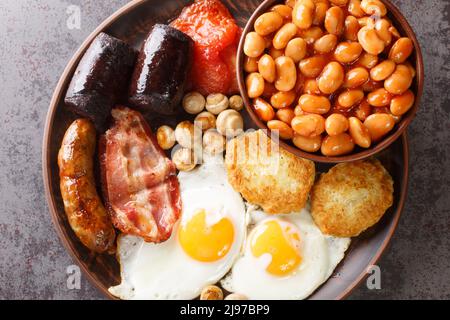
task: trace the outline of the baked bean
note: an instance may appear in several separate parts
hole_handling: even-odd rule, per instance
[[[362,88],[364,92],[371,92],[381,88],[383,88],[383,82],[371,80],[370,80],[363,84],[361,88]]]
[[[400,116],[406,113],[413,105],[415,100],[415,96],[411,90],[407,90],[404,94],[394,97],[391,101],[390,106],[390,112],[395,116]]]
[[[244,62],[244,70],[248,73],[250,73],[258,71],[258,60],[259,59],[246,56],[245,55]]]
[[[393,118],[396,124],[397,124],[401,121],[402,117],[402,116],[397,115],[393,115],[393,114],[389,112],[389,113]]]
[[[300,29],[308,29],[312,25],[315,11],[315,3],[311,0],[297,0],[293,9],[292,16],[292,22],[297,25]]]
[[[264,87],[264,91],[262,95],[265,99],[270,99],[272,96],[273,95],[279,91],[275,88],[275,87],[273,83],[265,82]]]
[[[412,42],[409,38],[404,37],[397,40],[392,47],[389,53],[389,59],[390,59],[395,62],[395,63],[400,64],[406,61],[407,59],[411,54],[413,50],[414,46]]]
[[[337,6],[343,6],[347,5],[348,1],[349,0],[330,0],[331,3]]]
[[[299,29],[298,35],[304,39],[308,44],[312,44],[317,40],[323,35],[323,30],[319,27],[315,26],[308,29]]]
[[[265,48],[265,42],[264,38],[257,33],[255,32],[249,32],[246,36],[244,44],[244,52],[248,57],[252,57],[254,58],[258,57],[264,52]]]
[[[265,41],[265,48],[268,49],[272,47],[272,43],[274,35],[275,34],[271,34],[263,37]]]
[[[368,27],[364,27],[359,30],[358,35],[358,40],[361,45],[364,49],[367,52],[371,54],[376,55],[380,54],[385,48],[385,44],[383,40],[378,37],[377,32],[373,29]]]
[[[367,103],[367,99],[365,99],[361,101],[361,102],[355,109],[354,107],[353,113],[359,120],[363,121],[371,114],[372,108],[368,102]]]
[[[364,97],[364,92],[361,90],[351,89],[353,90],[347,90],[341,93],[338,97],[338,101],[339,105],[345,108],[349,108],[355,105],[361,101]]]
[[[402,94],[408,90],[412,83],[413,78],[410,71],[408,67],[404,65],[397,65],[395,71],[385,80],[384,84],[384,88],[391,93],[398,95]]]
[[[326,1],[323,1],[315,3],[315,12],[313,21],[313,25],[319,25],[323,24],[325,18],[326,12],[329,8],[329,3]]]
[[[299,105],[298,105],[294,108],[294,112],[295,116],[299,116],[308,114],[307,112],[303,111]]]
[[[363,148],[369,148],[371,144],[371,136],[369,130],[365,126],[358,118],[354,117],[351,117],[348,119],[349,123],[349,132],[354,142],[354,143]]]
[[[258,97],[262,95],[264,91],[264,83],[265,85],[264,79],[261,74],[257,73],[258,72],[253,72],[248,75],[246,79],[247,93],[250,98],[254,98]]]
[[[322,72],[317,81],[319,88],[322,92],[326,94],[330,94],[334,92],[339,89],[342,84],[344,80],[344,69],[338,62],[334,62],[334,61],[327,64],[324,68]]]
[[[365,68],[361,67],[358,67],[351,69],[345,74],[344,79],[343,87],[346,88],[356,88],[366,83],[369,78],[369,73]]]
[[[333,51],[336,46],[338,39],[336,35],[331,34],[327,34],[315,41],[314,46],[314,50],[319,53],[324,54]]]
[[[373,29],[375,25],[375,20],[371,17],[369,17],[365,16],[367,17],[358,18],[358,22],[361,28],[362,27],[369,27],[367,28]]]
[[[296,25],[292,23],[288,23],[284,25],[276,32],[272,43],[274,48],[277,49],[284,49],[287,45],[290,40],[296,36],[297,32],[298,29]]]
[[[285,3],[286,5],[292,8],[294,8],[295,4],[297,0],[286,0]]]
[[[294,132],[292,128],[289,125],[282,121],[278,120],[271,120],[267,122],[267,126],[270,130],[275,132],[283,139],[292,139],[294,136]]]
[[[303,115],[297,116],[292,119],[291,126],[294,131],[298,134],[307,137],[311,137],[321,135],[325,130],[325,119],[321,115],[315,114],[307,114]]]
[[[271,55],[274,60],[275,60],[279,57],[283,56],[284,54],[284,50],[280,50],[276,49],[273,47],[272,46],[269,50],[269,54]]]
[[[389,29],[391,25],[386,19],[381,19],[375,22],[375,29],[377,34],[380,39],[384,41],[385,45],[386,46],[387,46],[391,43],[392,39],[392,35]]]
[[[271,56],[267,54],[265,54],[259,59],[258,64],[258,70],[262,77],[268,82],[272,83],[275,81],[276,75],[276,71],[275,62]]]
[[[321,151],[323,155],[328,156],[339,156],[347,154],[353,151],[354,147],[354,143],[350,135],[346,133],[341,133],[340,135],[332,136],[327,136],[323,139],[321,147]]]
[[[413,66],[412,66],[410,62],[407,61],[403,64],[406,66],[407,66],[410,71],[412,77],[413,79],[416,75],[416,71]]]
[[[298,71],[297,80],[293,90],[297,95],[297,96],[302,92],[304,85],[305,81],[305,77],[300,73]]]
[[[315,95],[320,95],[321,93],[320,89],[319,88],[316,79],[309,79],[305,80],[303,88],[303,93]]]
[[[270,102],[271,101],[272,106],[277,109],[280,109],[288,107],[292,105],[296,97],[296,93],[293,91],[288,91],[286,92],[280,91],[272,95]]]
[[[296,83],[297,79],[297,74],[296,67],[293,60],[291,58],[284,56],[280,56],[275,61],[277,77],[276,76],[275,87],[280,91],[289,91],[293,89]]]
[[[348,12],[352,15],[358,18],[365,16],[365,12],[361,9],[361,1],[359,0],[350,0],[348,7]]]
[[[382,113],[376,113],[371,115],[364,121],[364,125],[366,126],[369,131],[371,138],[374,142],[378,141],[389,132],[392,130],[395,124],[394,118],[390,114]]]
[[[292,140],[293,144],[298,148],[301,150],[312,153],[317,151],[320,149],[322,141],[322,137],[319,135],[312,137],[306,137],[301,135],[295,134],[293,139]]]
[[[264,36],[268,35],[278,30],[283,24],[283,17],[279,14],[276,12],[266,12],[257,18],[254,25],[254,29],[259,35]]]
[[[344,115],[336,113],[334,113],[327,117],[326,121],[325,122],[325,129],[328,135],[333,136],[334,136],[338,135],[347,131],[349,126],[348,119]]]
[[[334,56],[336,60],[342,63],[350,63],[356,60],[361,55],[362,51],[362,46],[357,42],[343,42],[339,44],[338,44],[334,52]]]
[[[319,96],[307,94],[303,94],[299,99],[298,104],[301,107],[303,111],[310,113],[321,114],[327,114],[331,107],[331,104],[328,98],[323,96]]]
[[[360,26],[357,19],[353,16],[347,16],[345,20],[344,29],[344,36],[346,40],[354,41],[358,40],[357,36],[359,29],[360,31]]]
[[[287,5],[279,4],[280,5],[276,5],[271,8],[271,11],[278,13],[281,16],[286,20],[290,20],[292,17],[292,8]]]
[[[253,107],[255,111],[255,112],[262,121],[267,121],[265,122],[272,120],[275,116],[275,112],[272,106],[262,98],[257,98],[253,100]]]
[[[393,26],[392,25],[389,29],[389,30],[394,38],[399,39],[401,36],[397,29]]]
[[[289,108],[283,108],[285,109],[281,109],[277,110],[276,114],[276,118],[290,125],[292,120],[295,116],[295,113],[293,109]]]
[[[296,63],[300,62],[306,55],[307,53],[307,43],[304,39],[300,38],[293,38],[295,39],[290,40],[287,45],[285,49],[285,55],[289,57]]]
[[[377,0],[362,0],[361,3],[361,8],[368,16],[375,15],[382,17],[386,15],[387,14],[387,10],[385,6],[381,1]]]
[[[387,106],[391,103],[392,97],[392,95],[387,91],[383,88],[380,88],[368,94],[367,99],[367,100],[371,106],[378,107],[383,107]]]
[[[389,60],[385,60],[370,70],[370,74],[371,78],[372,79],[376,81],[381,81],[387,79],[394,71],[396,67],[396,65],[393,61]]]
[[[307,58],[300,61],[299,66],[301,73],[306,77],[310,78],[314,78],[318,76],[320,74],[327,63],[327,59],[323,56],[313,56],[308,58]]]
[[[357,62],[357,64],[358,64],[368,69],[370,69],[374,67],[378,62],[378,57],[377,55],[373,55],[366,52],[363,52]]]
[[[334,34],[338,36],[339,36],[343,33],[344,29],[344,14],[343,10],[339,7],[332,7],[327,10],[324,23],[325,28],[330,34]]]

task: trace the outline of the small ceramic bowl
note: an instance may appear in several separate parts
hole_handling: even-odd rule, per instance
[[[313,161],[325,163],[335,163],[356,161],[371,157],[385,149],[401,136],[416,115],[420,102],[423,90],[424,74],[423,59],[419,43],[413,30],[406,19],[395,5],[391,1],[385,0],[381,0],[385,5],[388,10],[388,16],[391,20],[402,36],[405,36],[411,39],[415,48],[409,60],[416,69],[416,76],[413,81],[411,88],[415,95],[415,101],[413,106],[407,113],[403,115],[401,120],[388,135],[378,142],[367,149],[363,149],[358,147],[350,154],[342,156],[332,157],[323,156],[320,152],[310,153],[300,150],[291,143],[280,139],[279,144],[288,151],[300,157],[308,159]],[[247,93],[244,77],[245,77],[243,65],[245,57],[243,51],[244,41],[247,34],[254,30],[254,23],[257,18],[272,6],[285,2],[278,0],[264,0],[254,12],[248,21],[241,37],[238,50],[237,63],[237,72],[239,89],[245,103],[246,109],[252,119],[260,129],[264,129],[267,134],[271,133],[264,122],[260,120],[254,111]]]

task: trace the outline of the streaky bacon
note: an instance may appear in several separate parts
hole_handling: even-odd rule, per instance
[[[125,233],[142,237],[145,241],[158,243],[166,240],[170,237],[174,224],[178,220],[181,210],[181,199],[175,165],[166,156],[158,144],[143,116],[138,112],[125,107],[118,107],[112,110],[113,126],[101,137],[100,148],[103,193],[115,227]]]

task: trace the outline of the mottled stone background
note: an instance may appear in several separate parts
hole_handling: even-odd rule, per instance
[[[0,254],[0,299],[102,299],[102,295],[83,278],[80,290],[68,290],[66,284],[66,267],[74,263],[62,246],[52,225],[44,196],[41,168],[41,145],[45,118],[53,90],[67,62],[88,34],[103,20],[128,1],[121,0],[0,0]],[[379,264],[382,271],[382,289],[369,291],[364,285],[352,294],[351,299],[409,299],[450,298],[450,117],[450,53],[450,0],[428,0],[424,1],[394,0],[411,23],[418,36],[424,55],[426,78],[421,110],[409,130],[411,154],[410,190],[404,214],[391,244]],[[72,4],[80,6],[82,13],[82,26],[80,30],[70,30],[66,27],[67,7]]]

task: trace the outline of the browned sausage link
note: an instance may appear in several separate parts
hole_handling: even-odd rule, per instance
[[[106,210],[96,190],[93,169],[93,160],[96,142],[96,132],[92,123],[85,119],[78,119],[66,131],[58,157],[58,163],[60,171],[60,187],[66,213],[70,224],[73,230],[83,244],[90,249],[96,252],[113,252],[114,248],[115,232]]]

